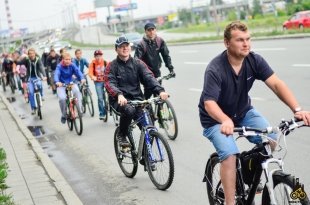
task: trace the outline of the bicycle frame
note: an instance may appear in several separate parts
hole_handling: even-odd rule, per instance
[[[35,79],[37,80],[33,80],[32,82],[34,86],[34,99],[35,105],[37,108],[39,104],[40,108],[42,106],[42,102],[41,97],[42,97],[40,93],[40,90],[37,83],[41,80],[39,79]],[[37,102],[37,100],[36,96],[39,96],[40,102]]]

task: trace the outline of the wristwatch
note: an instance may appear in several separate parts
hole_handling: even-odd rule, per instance
[[[297,107],[294,109],[294,113],[301,111],[302,111],[302,108],[301,107]]]

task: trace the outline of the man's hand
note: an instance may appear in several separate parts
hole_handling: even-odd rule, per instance
[[[85,84],[86,82],[85,78],[84,80],[83,78],[81,81],[81,84]]]
[[[161,92],[159,95],[162,100],[164,100],[168,99],[169,95],[169,94],[165,92]]]
[[[47,77],[43,77],[42,80],[45,81],[47,80]]]
[[[221,133],[224,134],[228,136],[233,134],[234,126],[234,124],[232,120],[230,119],[226,119],[228,120],[223,121],[221,125]]]
[[[305,125],[310,126],[310,112],[308,111],[297,111],[299,112],[295,112],[294,117],[300,120],[303,120],[305,124]]]
[[[127,100],[124,96],[120,94],[119,96],[118,94],[118,104],[121,106],[123,106],[127,104]]]
[[[60,82],[56,82],[56,86],[58,87],[62,87],[64,85]]]

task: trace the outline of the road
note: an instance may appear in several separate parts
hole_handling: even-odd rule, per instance
[[[45,134],[37,137],[43,147],[78,195],[85,205],[124,204],[136,205],[140,204],[165,205],[193,204],[197,205],[208,204],[206,188],[202,181],[205,165],[209,156],[214,150],[213,146],[202,135],[202,130],[199,120],[197,107],[202,87],[205,68],[211,59],[224,50],[223,43],[206,44],[169,47],[177,77],[163,83],[166,89],[171,95],[170,99],[176,111],[179,123],[179,137],[174,141],[169,141],[174,155],[175,165],[175,177],[172,186],[166,191],[159,191],[153,185],[141,166],[134,180],[126,178],[119,169],[114,153],[113,142],[113,135],[115,127],[110,117],[107,123],[99,122],[97,105],[95,117],[91,118],[87,113],[83,119],[84,131],[82,137],[68,130],[67,125],[60,124],[60,112],[57,97],[52,95],[50,90],[45,87],[45,98],[42,121],[30,115],[30,109],[19,94],[16,101],[12,103],[26,124],[31,126],[38,125],[45,129]],[[309,58],[310,48],[310,38],[297,39],[271,40],[254,41],[252,50],[264,56],[279,77],[285,81],[295,94],[303,108],[310,110],[309,92],[310,88],[310,62]],[[288,154],[285,160],[285,170],[297,176],[305,185],[306,190],[310,190],[309,162],[310,158],[309,151],[310,139],[308,133],[310,129],[302,128],[291,134],[287,140],[288,148]],[[253,105],[269,119],[272,125],[277,125],[281,118],[291,118],[292,114],[262,82],[256,82],[251,92]],[[244,150],[253,146],[244,140],[238,140],[239,150]],[[104,50],[104,58],[111,59],[115,58],[115,50]],[[84,55],[90,59],[93,51],[85,50]],[[168,72],[164,68],[163,73]]]

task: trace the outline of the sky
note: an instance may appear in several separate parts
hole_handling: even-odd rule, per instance
[[[78,20],[78,14],[82,13],[95,11],[93,0],[9,0],[9,5],[14,29],[28,28],[30,32],[43,30],[44,29],[50,29],[64,26],[68,22],[74,18],[76,23]],[[179,8],[190,7],[190,3],[192,0],[130,0],[133,2],[137,2],[137,9],[132,11],[134,18],[164,14],[170,12],[175,12]],[[8,29],[4,0],[0,0],[0,30]],[[100,8],[96,9],[97,15],[96,22],[106,22],[106,18],[108,15],[108,8]],[[130,13],[125,11],[113,13],[113,7],[110,7],[111,15],[119,14],[122,15],[127,15]],[[129,2],[129,0],[114,0],[120,4]],[[83,20],[79,23],[83,24]],[[202,1],[200,0],[193,0],[196,1]]]

